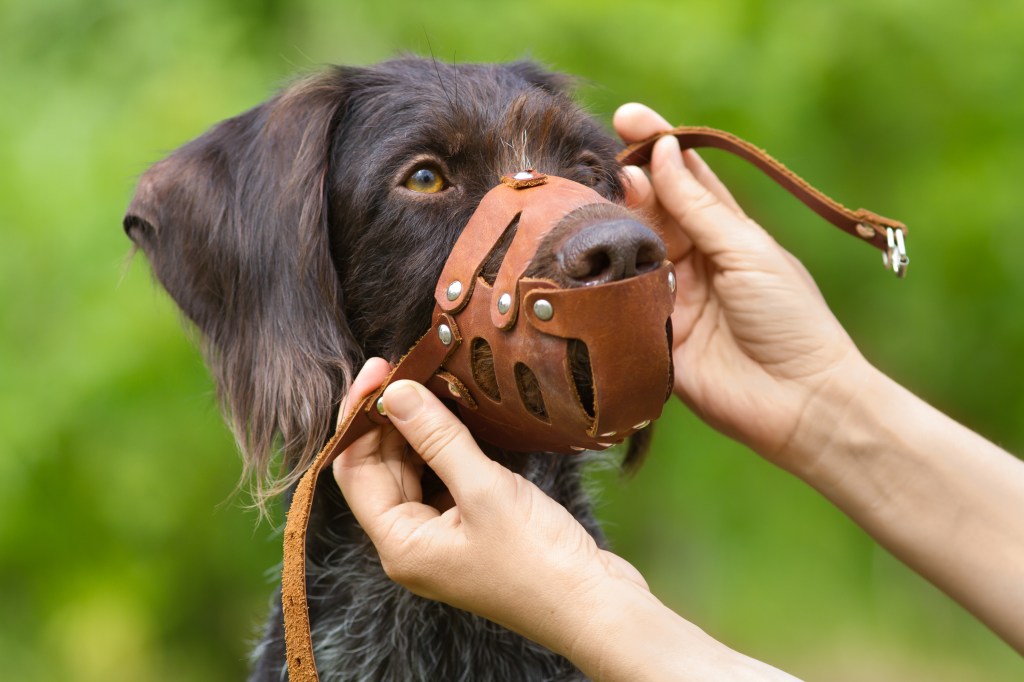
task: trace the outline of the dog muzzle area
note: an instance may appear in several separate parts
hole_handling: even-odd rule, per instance
[[[539,246],[568,215],[598,213],[590,207],[615,206],[589,187],[563,178],[525,171],[507,176],[483,198],[449,256],[436,287],[432,333],[449,352],[427,385],[438,397],[456,404],[460,417],[477,439],[507,450],[570,453],[605,449],[626,439],[659,417],[672,385],[670,318],[676,282],[671,263],[664,261],[634,263],[632,251],[628,267],[619,266],[610,277],[589,279],[584,271],[577,286],[564,287],[550,278],[528,276]],[[495,276],[484,277],[484,263],[492,262],[499,245],[508,245]]]

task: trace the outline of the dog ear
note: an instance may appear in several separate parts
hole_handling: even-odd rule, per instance
[[[156,277],[202,334],[205,355],[217,382],[221,402],[245,458],[245,478],[251,478],[257,504],[291,485],[329,436],[333,411],[351,380],[352,370],[363,358],[342,315],[342,294],[330,253],[327,199],[332,142],[345,96],[345,71],[336,69],[294,85],[267,103],[222,123],[150,168],[142,177],[124,220],[124,230],[149,259]],[[270,471],[276,444],[284,454],[279,473]]]

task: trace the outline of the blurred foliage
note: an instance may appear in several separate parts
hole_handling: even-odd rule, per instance
[[[901,218],[911,226],[911,277],[902,283],[883,273],[875,252],[836,232],[742,163],[712,152],[706,155],[749,210],[810,268],[835,311],[871,360],[919,394],[1014,452],[1024,452],[1024,284],[1021,180],[1024,176],[1024,3],[982,0],[696,1],[489,3],[453,0],[444,3],[194,0],[148,4],[126,0],[0,0],[0,670],[6,680],[238,680],[271,591],[280,538],[231,494],[240,467],[201,360],[167,297],[151,282],[144,259],[131,259],[119,223],[136,178],[147,165],[217,121],[259,102],[291,76],[330,63],[366,64],[405,51],[459,61],[501,61],[528,56],[582,78],[581,99],[606,122],[617,103],[647,101],[673,120],[724,127],[757,142],[837,198]],[[808,488],[707,428],[675,404],[660,425],[654,453],[634,481],[596,474],[612,541],[673,607],[731,645],[807,678],[834,680],[1017,680],[1024,664],[1007,646],[894,560]]]

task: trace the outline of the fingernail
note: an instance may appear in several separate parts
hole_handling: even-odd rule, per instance
[[[406,382],[399,382],[385,389],[384,396],[385,409],[390,418],[404,421],[413,417],[423,408],[423,401],[417,389],[413,386]]]

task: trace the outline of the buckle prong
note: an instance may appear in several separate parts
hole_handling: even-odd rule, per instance
[[[882,253],[884,267],[890,268],[897,277],[901,279],[905,277],[907,268],[910,262],[907,253],[904,234],[901,228],[886,227],[887,244],[888,248]]]

